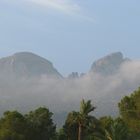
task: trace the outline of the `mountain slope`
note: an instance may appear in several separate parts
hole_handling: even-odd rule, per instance
[[[62,77],[60,73],[54,68],[51,62],[39,56],[29,52],[20,52],[22,53],[17,53],[11,56],[0,59],[0,75],[12,76],[19,77],[19,78],[22,77],[39,76],[43,75],[50,76],[58,77]]]

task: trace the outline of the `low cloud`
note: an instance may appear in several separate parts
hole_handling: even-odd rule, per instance
[[[47,106],[52,111],[56,114],[62,114],[65,112],[69,112],[73,110],[79,110],[79,103],[81,99],[91,99],[95,106],[97,106],[95,113],[97,116],[106,115],[116,115],[118,111],[117,105],[121,98],[131,93],[140,86],[140,61],[130,61],[123,64],[120,68],[117,73],[109,76],[104,76],[100,74],[96,73],[89,73],[84,76],[80,78],[74,79],[59,79],[49,78],[49,79],[45,76],[38,78],[20,79],[10,79],[5,74],[4,78],[1,77],[0,83],[0,110],[2,111],[10,109],[16,109],[25,112],[36,108],[40,106]]]

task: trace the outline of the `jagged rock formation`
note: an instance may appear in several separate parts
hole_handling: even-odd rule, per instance
[[[116,73],[120,67],[124,62],[129,61],[129,59],[123,57],[123,54],[120,52],[115,52],[117,53],[113,53],[102,58],[96,61],[92,64],[90,72],[101,73],[99,74],[106,75],[110,75]]]
[[[69,74],[68,78],[71,79],[75,78],[79,78],[79,76],[78,72],[71,72],[73,73]]]

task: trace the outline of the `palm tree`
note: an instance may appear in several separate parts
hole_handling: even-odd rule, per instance
[[[128,135],[128,131],[127,127],[123,121],[119,118],[116,119],[116,121],[115,119],[111,125],[109,130],[105,130],[105,136],[107,139],[108,140],[125,140],[123,139],[127,140],[129,136]]]
[[[91,103],[91,100],[88,100],[87,102],[83,99],[80,104],[80,110],[77,117],[78,125],[78,140],[81,140],[82,130],[83,127],[86,127],[87,124],[91,122],[90,121],[94,118],[88,114],[95,110],[96,106],[95,108]]]
[[[69,121],[70,122],[79,124],[78,125],[78,140],[81,140],[82,138],[82,129],[85,127],[86,128],[88,124],[89,124],[91,120],[93,120],[94,117],[93,117],[88,114],[95,110],[95,107],[91,104],[91,100],[86,101],[83,99],[80,104],[80,111],[78,112],[73,111],[70,115],[72,116],[68,118],[70,118]]]

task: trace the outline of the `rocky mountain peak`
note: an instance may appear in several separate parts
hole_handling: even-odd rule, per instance
[[[109,75],[114,73],[117,72],[117,71],[120,67],[123,62],[127,61],[128,60],[124,58],[122,53],[120,52],[117,52],[110,54],[96,61],[92,64],[91,69],[90,71],[93,72],[99,73],[105,75]]]
[[[39,76],[44,75],[51,76],[62,77],[60,73],[54,68],[52,63],[44,58],[41,57],[35,54],[28,52],[18,52],[20,53],[16,53],[13,55],[8,57],[2,58],[0,60],[0,74],[8,75],[24,76],[28,77],[29,76]]]

